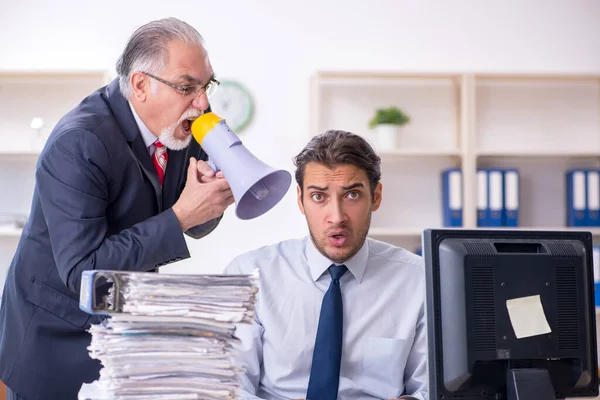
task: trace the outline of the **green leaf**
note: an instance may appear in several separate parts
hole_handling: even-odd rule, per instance
[[[387,108],[380,108],[376,110],[375,114],[369,122],[369,127],[373,128],[378,125],[383,124],[393,124],[401,126],[406,124],[411,121],[410,117],[397,107],[391,106]]]

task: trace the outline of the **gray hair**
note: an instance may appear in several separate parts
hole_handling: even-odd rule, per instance
[[[168,46],[169,41],[177,39],[200,46],[204,46],[204,39],[197,30],[190,25],[176,18],[166,18],[150,22],[138,28],[131,36],[123,52],[116,63],[116,71],[119,77],[120,92],[128,99],[132,92],[130,81],[131,74],[137,71],[143,71],[159,76],[164,70],[168,62]]]

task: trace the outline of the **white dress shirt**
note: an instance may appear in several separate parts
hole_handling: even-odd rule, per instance
[[[150,156],[152,157],[155,151],[156,147],[153,142],[156,142],[157,138],[146,126],[138,115],[130,102],[128,102],[131,110],[133,114],[134,118],[139,129]]]
[[[363,247],[353,258],[345,263],[349,271],[340,279],[344,313],[343,320],[343,342],[338,399],[378,399],[395,398],[403,394],[412,395],[422,400],[427,399],[428,380],[427,367],[426,323],[424,311],[425,278],[424,265],[420,257],[404,249],[368,238]],[[236,361],[247,370],[240,376],[245,391],[240,398],[285,399],[305,398],[307,390],[322,300],[332,280],[327,270],[332,263],[315,248],[309,237],[294,239],[263,247],[238,256],[226,267],[225,274],[249,274],[259,268],[260,284],[254,325],[240,324],[236,334],[242,341]]]

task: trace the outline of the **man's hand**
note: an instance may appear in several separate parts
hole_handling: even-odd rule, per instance
[[[202,182],[207,183],[212,182],[218,179],[224,179],[224,174],[220,171],[216,173],[208,164],[207,162],[200,160],[196,161],[199,177],[198,179]]]
[[[227,181],[221,172],[216,173],[204,162],[191,158],[187,173],[187,178],[185,186],[178,200],[172,208],[184,232],[193,227],[207,222],[221,215],[227,207],[234,203],[233,195],[230,187]]]

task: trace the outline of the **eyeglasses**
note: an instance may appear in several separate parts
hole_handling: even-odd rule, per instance
[[[213,78],[204,86],[198,85],[178,85],[158,77],[146,72],[141,72],[144,74],[156,80],[173,88],[185,97],[193,93],[200,95],[203,91],[209,97],[212,95],[220,84],[220,83],[217,79]]]

